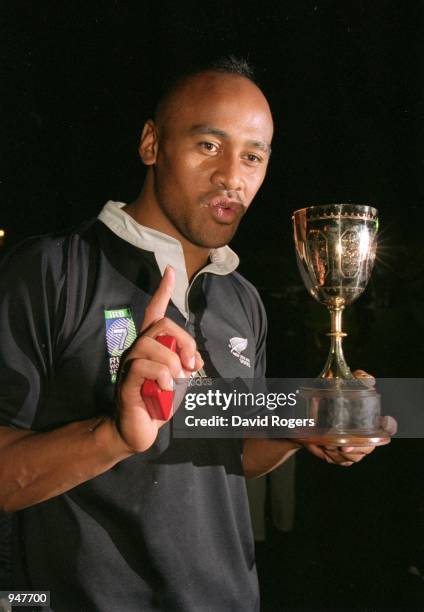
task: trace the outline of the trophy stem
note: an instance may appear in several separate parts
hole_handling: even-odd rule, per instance
[[[329,354],[325,366],[319,376],[321,378],[329,378],[354,379],[349,367],[345,360],[342,347],[342,340],[347,334],[342,331],[342,315],[345,305],[335,306],[329,308],[331,320],[331,331],[326,335],[330,336],[331,341]]]

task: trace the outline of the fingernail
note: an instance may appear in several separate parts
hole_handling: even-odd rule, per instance
[[[185,379],[186,377],[186,376],[183,370],[181,369],[177,377],[179,379]]]
[[[176,388],[176,384],[174,380],[170,377],[167,384],[167,390],[169,390],[174,391]]]
[[[344,447],[340,447],[341,452],[347,452],[345,453],[353,452],[355,449],[355,447],[346,447],[342,446]]]
[[[188,359],[188,365],[189,369],[194,370],[195,366],[195,356],[193,356]]]
[[[352,465],[354,463],[350,461],[346,461],[348,462],[344,462],[339,465],[343,466],[348,467]]]

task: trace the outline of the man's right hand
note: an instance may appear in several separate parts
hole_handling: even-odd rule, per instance
[[[162,390],[172,390],[174,386],[174,379],[188,378],[190,374],[203,366],[203,361],[196,349],[196,342],[184,329],[164,316],[175,285],[175,271],[168,265],[158,288],[148,304],[141,327],[141,333],[128,352],[123,355],[117,385],[117,403],[115,424],[120,437],[129,452],[136,453],[146,451],[155,441],[159,430],[166,422],[150,414],[141,396],[141,387],[146,379],[155,380]],[[178,353],[174,352],[157,342],[156,338],[161,335],[175,336]]]

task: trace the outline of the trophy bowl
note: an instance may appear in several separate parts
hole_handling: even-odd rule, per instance
[[[365,290],[373,268],[377,248],[378,216],[377,210],[371,206],[346,203],[312,206],[294,211],[292,218],[297,261],[301,276],[308,291],[315,299],[326,306],[330,314],[330,351],[326,362],[314,385],[303,390],[303,395],[317,424],[315,433],[310,432],[309,441],[314,437],[322,443],[350,445],[383,444],[389,441],[388,433],[380,428],[380,408],[379,395],[364,382],[354,377],[345,359],[342,346],[343,337],[347,335],[342,329],[342,315],[344,308],[358,298]]]

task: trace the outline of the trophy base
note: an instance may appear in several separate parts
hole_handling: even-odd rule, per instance
[[[315,424],[309,429],[299,429],[295,437],[302,442],[328,446],[380,446],[390,443],[390,434],[381,427],[381,413],[380,396],[374,388],[367,387],[360,379],[321,379],[309,387],[301,387],[299,400],[303,401],[306,414]]]
[[[313,433],[310,429],[307,435],[296,436],[296,441],[306,444],[314,444],[322,446],[351,446],[355,447],[370,446],[380,446],[388,444],[391,439],[386,430],[382,430],[371,432],[351,432],[329,431],[318,432]]]

